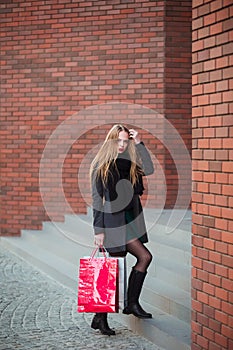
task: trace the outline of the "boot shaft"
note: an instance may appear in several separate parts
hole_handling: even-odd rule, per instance
[[[143,283],[146,275],[146,272],[142,272],[133,269],[129,277],[128,292],[128,304],[124,310],[123,311],[124,314],[132,314],[137,317],[143,319],[152,318],[152,314],[145,311],[143,309],[139,303],[139,298],[142,288]]]
[[[133,268],[129,277],[128,286],[127,296],[128,298],[128,304],[138,301],[139,297],[141,293],[142,287],[147,273],[146,272],[142,272],[134,269]]]

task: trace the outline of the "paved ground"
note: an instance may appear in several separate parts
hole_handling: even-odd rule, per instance
[[[36,349],[49,350],[75,350],[73,349],[82,350],[86,349],[95,350],[101,349],[124,350],[161,350],[157,346],[149,342],[145,339],[136,335],[114,320],[114,314],[110,315],[109,320],[110,326],[116,330],[116,336],[109,337],[101,335],[99,331],[95,331],[90,328],[92,314],[81,314],[76,312],[76,295],[69,289],[60,284],[1,246],[0,247],[0,350],[6,350],[17,349],[24,350],[28,349],[32,350]]]

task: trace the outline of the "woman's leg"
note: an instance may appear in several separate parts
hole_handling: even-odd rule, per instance
[[[147,269],[152,260],[152,256],[148,249],[138,240],[133,240],[127,243],[127,251],[137,258],[136,264],[133,268],[129,277],[127,295],[128,303],[127,307],[123,311],[123,313],[128,314],[132,314],[139,318],[152,318],[152,314],[144,311],[139,303],[139,297],[141,293],[143,283],[147,273]]]
[[[150,264],[152,260],[152,255],[148,249],[143,245],[140,240],[136,239],[128,242],[126,246],[127,248],[127,252],[128,252],[137,258],[137,261],[135,266],[134,267],[135,270],[146,273],[147,271],[147,269]]]

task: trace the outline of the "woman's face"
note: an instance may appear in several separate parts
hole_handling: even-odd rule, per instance
[[[118,153],[122,153],[127,149],[129,141],[129,135],[126,131],[123,131],[119,132],[117,143],[118,149]]]

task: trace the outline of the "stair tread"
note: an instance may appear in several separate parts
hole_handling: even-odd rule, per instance
[[[151,242],[159,244],[164,245],[184,251],[190,251],[191,243],[191,239],[192,238],[188,237],[184,240],[185,239],[177,239],[173,238],[173,235],[170,235],[166,234],[159,229],[154,228],[154,229],[148,230],[149,239]],[[84,227],[92,237],[93,233],[92,223],[90,221],[85,215],[78,215],[71,217],[67,217],[67,222],[57,224],[59,226],[65,230],[69,231],[70,233],[75,235],[77,229],[78,228],[73,226],[77,225],[78,226],[80,231]]]
[[[190,232],[185,231],[185,237],[175,237],[175,234],[165,234],[163,226],[163,232],[160,228],[161,226],[154,227],[150,229],[147,224],[148,230],[149,240],[156,243],[166,245],[185,251],[190,251],[191,243]],[[86,236],[93,238],[93,229],[91,220],[87,216],[83,214],[84,215],[66,215],[66,221],[61,223],[56,224],[57,227],[66,231],[73,237],[78,236],[80,231],[85,230]]]
[[[190,327],[187,323],[180,320],[166,313],[162,313],[158,308],[157,312],[153,314],[152,324],[162,330],[168,332],[166,333],[170,333],[170,335],[175,336],[179,335],[179,338],[183,338],[181,339],[184,340],[183,337],[185,336],[186,338],[186,334],[184,335],[184,330],[189,331]]]
[[[130,324],[133,325],[133,330],[145,335],[146,334],[149,339],[157,344],[167,350],[190,350],[190,324],[186,322],[180,320],[164,312],[159,309],[148,304],[144,302],[142,304],[145,310],[150,310],[153,316],[153,318],[142,322],[138,322],[137,324],[133,324],[134,316],[129,316],[132,321]],[[125,315],[122,320],[124,321]]]
[[[183,303],[183,300],[190,299],[190,293],[182,289],[170,284],[169,283],[164,281],[159,278],[151,277],[150,275],[150,280],[145,282],[145,285],[149,287],[151,284],[153,279],[155,282],[153,285],[153,292],[159,293],[165,297],[171,297],[175,300],[181,303]]]

